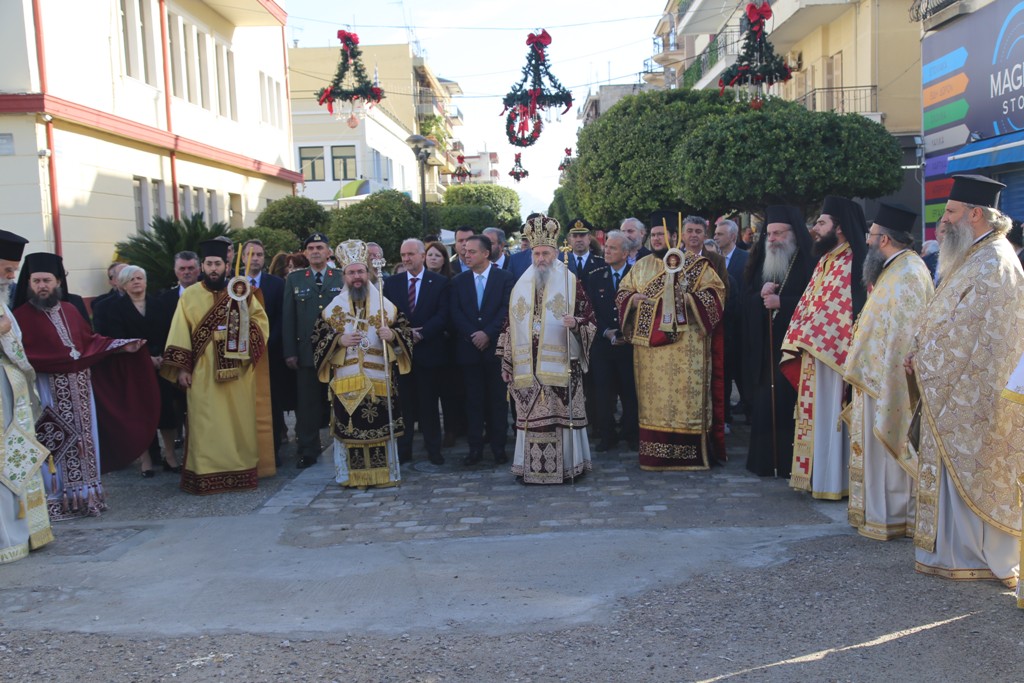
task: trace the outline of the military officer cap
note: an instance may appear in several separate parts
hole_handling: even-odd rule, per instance
[[[582,218],[577,218],[570,223],[570,227],[569,234],[589,234],[593,228],[592,224]]]
[[[304,249],[314,242],[321,242],[325,244],[330,248],[330,242],[325,233],[319,232],[314,232],[304,239],[302,245]]]

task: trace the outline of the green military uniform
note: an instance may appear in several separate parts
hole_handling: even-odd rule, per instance
[[[318,380],[313,358],[312,340],[314,324],[325,307],[340,293],[344,284],[342,270],[328,266],[321,272],[322,284],[318,285],[316,281],[316,272],[310,267],[290,273],[286,280],[283,304],[283,350],[285,358],[298,357],[296,419],[296,430],[298,445],[297,456],[315,462],[322,450],[319,435],[321,420],[327,400],[327,386]],[[328,243],[326,237],[318,233],[307,238],[307,242],[319,237],[319,241]]]

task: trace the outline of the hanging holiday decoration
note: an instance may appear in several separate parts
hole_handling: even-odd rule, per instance
[[[358,35],[344,30],[339,30],[337,35],[342,44],[340,61],[334,78],[328,86],[317,91],[316,96],[320,106],[326,105],[329,112],[334,114],[334,102],[354,102],[361,100],[377,105],[385,97],[383,90],[377,85],[370,82],[362,62]],[[344,87],[343,83],[348,75],[351,66],[353,74],[354,87]]]
[[[513,167],[510,171],[509,174],[517,183],[529,175],[528,171],[521,165],[521,153],[515,153],[515,162]]]
[[[723,74],[719,81],[720,95],[726,87],[749,84],[754,86],[767,85],[788,81],[792,76],[790,68],[779,55],[775,53],[773,45],[766,37],[764,27],[766,21],[772,17],[772,11],[767,0],[756,3],[752,2],[746,5],[745,16],[749,23],[749,28],[745,36],[742,49],[736,60]],[[760,105],[755,106],[753,101],[761,101],[756,95],[751,104],[752,108],[759,109]]]
[[[559,164],[558,169],[560,172],[564,172],[568,169],[572,162],[572,148],[565,148],[565,156],[561,163]]]
[[[464,163],[465,159],[464,155],[457,155],[457,166],[452,175],[457,183],[462,184],[471,176],[470,172]]]
[[[571,108],[573,101],[571,93],[550,73],[545,49],[551,42],[551,37],[546,30],[542,29],[527,36],[526,44],[529,48],[522,80],[515,84],[503,99],[504,108],[502,115],[506,115],[506,131],[509,142],[514,146],[525,147],[533,145],[541,135],[542,125],[541,113],[549,107],[565,106],[564,114]],[[550,86],[545,86],[545,79],[549,82]]]

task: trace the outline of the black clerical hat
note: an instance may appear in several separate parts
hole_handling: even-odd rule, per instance
[[[892,231],[900,234],[908,239],[900,239],[906,243],[912,241],[911,233],[916,222],[918,214],[905,205],[885,202],[881,202],[873,222]]]
[[[59,280],[63,279],[66,273],[64,269],[62,257],[56,254],[44,252],[37,252],[26,255],[21,271],[29,275],[36,273],[48,273],[52,274]]]
[[[569,234],[589,234],[593,228],[592,224],[582,218],[577,218],[570,222],[570,227]]]
[[[311,242],[321,242],[325,244],[330,248],[330,242],[327,236],[321,232],[314,232],[304,239],[302,243],[303,248],[306,248]]]
[[[200,253],[202,258],[215,257],[220,259],[226,261],[229,248],[231,247],[231,243],[218,239],[213,239],[200,242]]]
[[[1004,184],[981,175],[955,175],[953,187],[950,192],[949,199],[977,206],[996,208],[999,193],[1007,186]]]
[[[0,259],[11,261],[20,261],[27,243],[27,239],[16,234],[5,230],[0,230]]]
[[[844,202],[849,201],[841,197],[830,195],[824,198],[821,213],[831,216],[835,218],[840,215],[843,211]]]
[[[765,211],[765,225],[773,223],[780,223],[789,224],[793,218],[793,214],[792,207],[788,205],[769,205]]]

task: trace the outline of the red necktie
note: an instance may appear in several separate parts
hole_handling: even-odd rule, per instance
[[[410,278],[408,293],[409,312],[411,313],[414,311],[416,304],[416,284],[419,278],[415,277]]]

